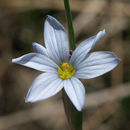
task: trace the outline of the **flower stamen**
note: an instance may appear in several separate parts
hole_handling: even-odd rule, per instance
[[[72,64],[68,64],[67,62],[62,62],[60,68],[57,69],[58,73],[59,73],[59,77],[63,79],[68,79],[72,77],[75,73],[76,71],[73,66]]]

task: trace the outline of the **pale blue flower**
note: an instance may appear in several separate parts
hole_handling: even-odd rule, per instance
[[[102,51],[90,53],[88,53],[95,45],[105,34],[105,30],[99,32],[97,35],[93,36],[86,40],[81,43],[75,50],[70,58],[69,51],[69,46],[67,34],[63,26],[54,18],[50,16],[48,16],[45,22],[44,30],[44,34],[45,44],[46,48],[37,43],[33,43],[34,53],[30,53],[22,56],[18,58],[12,60],[13,63],[19,64],[28,67],[32,68],[45,73],[40,74],[34,81],[26,97],[25,102],[35,102],[43,100],[48,98],[54,95],[60,91],[63,88],[77,110],[81,111],[84,105],[85,101],[85,89],[83,85],[79,79],[77,78],[85,79],[89,79],[94,78],[112,70],[113,69],[118,65],[119,61],[118,57],[113,54],[112,52],[106,51]]]

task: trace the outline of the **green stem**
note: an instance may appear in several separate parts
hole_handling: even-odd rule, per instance
[[[76,108],[75,108],[66,94],[64,90],[63,89],[63,94],[62,92],[63,97],[63,101],[65,110],[69,125],[70,125],[71,130],[82,130],[82,112],[77,111]],[[69,4],[69,0],[64,0],[64,3],[66,15],[68,27],[68,32],[70,45],[70,49],[73,50],[76,48],[74,33],[73,25],[72,22],[72,18]]]
[[[64,90],[62,92],[63,100],[65,111],[68,121],[69,125],[71,129],[72,130],[82,130],[82,112],[77,111],[76,109],[71,102],[66,94]]]
[[[70,9],[69,0],[64,0],[64,4],[65,8],[66,16],[68,28],[69,38],[70,45],[70,49],[73,50],[76,48],[75,38],[74,35],[74,31],[72,22],[72,18]]]

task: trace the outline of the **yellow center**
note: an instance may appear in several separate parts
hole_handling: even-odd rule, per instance
[[[60,68],[57,69],[58,73],[59,73],[59,77],[63,79],[68,79],[72,77],[75,73],[76,71],[73,66],[72,64],[68,64],[67,62],[62,62]]]

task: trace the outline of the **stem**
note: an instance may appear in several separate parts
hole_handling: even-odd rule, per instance
[[[70,49],[73,50],[76,48],[75,38],[74,35],[74,31],[72,22],[72,18],[70,9],[69,0],[64,0],[64,4],[65,8],[66,16],[68,28],[69,38],[70,45]]]
[[[66,94],[64,90],[62,92],[63,100],[65,111],[68,121],[68,122],[70,126],[71,130],[82,130],[82,112],[77,111],[76,109],[71,102]]]
[[[70,126],[71,130],[82,130],[82,112],[77,111],[76,108],[75,108],[66,94],[64,90],[63,91],[62,96],[63,94],[63,100],[65,111],[68,121],[68,122]],[[72,18],[69,4],[69,0],[64,0],[64,4],[65,8],[66,16],[68,28],[68,33],[70,45],[70,49],[73,50],[76,48],[74,33],[73,25],[72,22]]]

